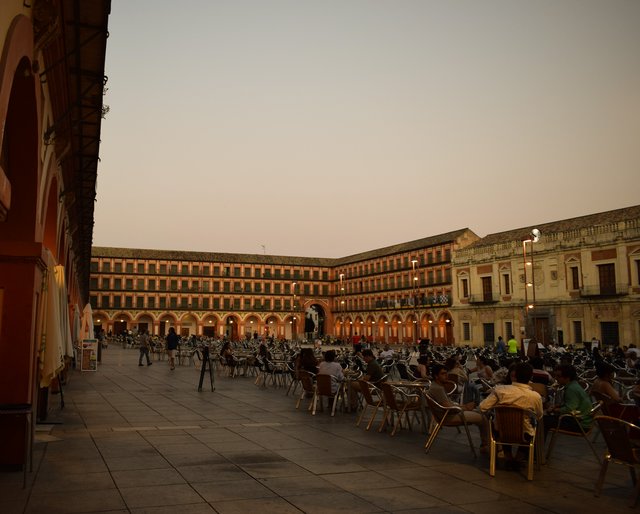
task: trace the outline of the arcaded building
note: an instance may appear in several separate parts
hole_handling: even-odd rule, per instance
[[[489,235],[455,253],[453,260],[455,277],[454,300],[455,338],[459,343],[477,346],[494,343],[499,335],[506,339],[512,334],[519,338],[534,338],[545,345],[551,342],[580,345],[594,337],[606,345],[640,344],[640,205],[626,208],[508,231]]]
[[[171,325],[182,335],[225,336],[235,340],[256,336],[272,336],[279,339],[312,339],[330,336],[352,341],[365,338],[369,341],[390,342],[414,342],[421,337],[428,337],[440,344],[454,344],[450,307],[452,302],[452,256],[453,252],[479,239],[471,230],[460,230],[337,259],[93,247],[91,266],[91,302],[94,312],[94,325],[112,333],[141,329],[163,336]]]
[[[0,469],[24,466],[24,450],[36,419],[46,419],[50,399],[47,392],[59,382],[58,378],[73,354],[74,314],[81,314],[89,299],[89,273],[101,125],[104,112],[103,98],[105,81],[104,68],[110,4],[108,0],[77,1],[3,0],[0,10],[0,361],[0,402],[3,414],[0,420]]]

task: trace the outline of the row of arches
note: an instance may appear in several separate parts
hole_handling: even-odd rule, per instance
[[[445,345],[453,344],[453,321],[451,315],[447,310],[439,313],[426,313],[422,315],[411,313],[403,316],[399,313],[362,316],[336,316],[334,329],[337,337],[351,340],[364,338],[369,341],[397,344],[413,343],[421,339],[429,339],[435,344]]]
[[[234,313],[219,314],[212,312],[198,314],[193,312],[177,313],[169,311],[160,313],[143,311],[134,315],[126,311],[112,313],[101,311],[94,312],[94,327],[117,335],[126,330],[144,330],[154,335],[164,336],[170,327],[174,327],[178,333],[184,336],[196,335],[215,337],[225,337],[236,340],[252,337],[273,337],[277,339],[294,339],[303,338],[312,339],[329,335],[345,341],[356,341],[364,338],[369,342],[392,343],[414,343],[420,339],[429,338],[436,344],[453,344],[453,324],[449,311],[419,315],[382,314],[362,316],[331,315],[318,304],[308,304],[303,315],[299,313],[276,314]]]

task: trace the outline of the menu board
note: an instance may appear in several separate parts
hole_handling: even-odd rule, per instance
[[[98,341],[95,339],[86,339],[82,341],[81,352],[81,371],[97,371],[97,361]]]

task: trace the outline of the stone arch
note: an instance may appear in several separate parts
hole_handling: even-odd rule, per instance
[[[157,334],[163,337],[167,335],[170,327],[176,328],[177,324],[177,318],[174,313],[168,312],[164,312],[158,319],[158,327]]]
[[[218,336],[218,328],[220,321],[219,317],[216,315],[211,313],[204,316],[202,320],[202,335],[208,337],[214,337],[214,338]]]

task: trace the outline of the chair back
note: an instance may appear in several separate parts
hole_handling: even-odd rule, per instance
[[[369,405],[375,406],[379,404],[379,400],[374,398],[372,392],[376,391],[377,392],[380,390],[375,386],[369,382],[364,380],[357,380],[360,385],[360,391],[366,403]]]
[[[299,373],[300,381],[302,385],[303,389],[306,393],[311,393],[311,394],[315,393],[315,375],[307,371],[301,370],[297,373]]]
[[[316,390],[318,395],[325,396],[333,396],[332,385],[337,382],[334,376],[326,374],[317,374],[316,377]]]
[[[545,384],[533,382],[528,384],[532,387],[532,389],[540,395],[544,404],[548,396],[547,386]]]
[[[595,419],[601,432],[607,446],[608,451],[612,458],[629,464],[638,464],[640,461],[629,436],[631,430],[640,430],[640,427],[620,419],[608,416],[597,416]]]
[[[524,424],[525,416],[530,416],[535,420],[535,415],[531,412],[525,409],[511,406],[497,406],[494,408],[495,422],[495,427],[499,434],[498,441],[504,444],[529,444],[525,437]]]
[[[388,383],[384,382],[380,384],[379,383],[379,387],[382,392],[385,404],[389,409],[394,410],[401,410],[397,403],[395,394],[394,387]]]

